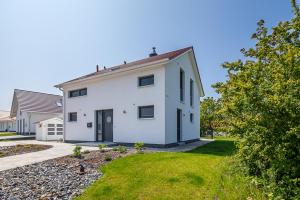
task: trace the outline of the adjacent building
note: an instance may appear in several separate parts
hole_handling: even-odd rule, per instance
[[[176,145],[179,143],[195,141],[199,139],[200,131],[200,97],[204,96],[203,86],[202,85],[194,52],[193,47],[189,47],[158,55],[154,48],[152,53],[146,58],[136,61],[109,68],[104,68],[99,71],[98,65],[96,72],[56,85],[57,88],[63,90],[64,100],[64,139],[67,142],[92,141],[108,141],[123,144],[139,142],[143,142],[148,145],[165,147]]]
[[[56,95],[38,92],[30,91],[15,89],[14,91],[12,104],[10,113],[10,117],[16,117],[16,130],[18,134],[36,134],[36,127],[35,123],[44,120],[56,117],[62,117],[63,105],[62,101],[63,97],[59,95]]]
[[[4,111],[0,110],[0,132],[15,132],[16,130],[16,122],[15,118],[11,118],[10,115],[10,111]]]

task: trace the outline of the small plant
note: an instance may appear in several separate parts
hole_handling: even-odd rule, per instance
[[[89,150],[85,150],[84,149],[83,154],[87,154],[91,152]]]
[[[105,155],[104,160],[107,161],[111,161],[112,159],[111,155]]]
[[[73,156],[79,158],[81,158],[81,151],[82,147],[80,146],[75,146],[73,150]]]
[[[124,146],[118,146],[118,151],[121,153],[126,153],[127,151],[126,147]]]
[[[0,157],[4,157],[5,154],[4,153],[0,151]]]
[[[113,150],[114,151],[118,151],[118,147],[113,147],[112,151]]]
[[[138,153],[143,153],[143,151],[144,143],[140,142],[138,142],[134,144],[134,146]]]
[[[106,148],[106,144],[99,144],[98,147],[101,153],[102,151],[102,153],[106,151],[105,150],[104,148]]]

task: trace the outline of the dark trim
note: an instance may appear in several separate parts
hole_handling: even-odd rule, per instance
[[[153,144],[145,143],[144,145],[145,147],[156,148],[168,148],[172,147],[179,146],[179,143],[175,142],[177,143],[161,144]],[[201,140],[199,138],[195,138],[197,139],[193,139],[179,142],[182,143],[187,144]],[[134,146],[134,143],[127,143],[117,142],[116,145],[121,145],[130,147]]]
[[[169,148],[177,146],[179,146],[179,143],[160,144],[152,144],[146,143],[145,142],[144,147],[153,148]],[[108,144],[107,146],[115,146],[120,145],[129,147],[133,147],[135,143],[130,143],[116,142],[112,144]],[[93,142],[98,142],[96,141],[87,141],[71,140],[66,140],[63,142],[68,143],[76,143]],[[195,138],[197,139],[193,139],[179,142],[182,143],[187,144],[198,141],[201,139],[199,138]]]

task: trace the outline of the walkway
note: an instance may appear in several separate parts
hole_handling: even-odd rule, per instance
[[[0,136],[0,142],[4,140],[30,140],[35,139],[35,135],[15,135],[13,136]]]
[[[28,153],[0,158],[0,171],[1,171],[18,167],[20,167],[31,164],[39,162],[64,156],[71,154],[72,154],[75,145],[73,144],[54,142],[44,142],[33,140],[26,140],[22,141],[12,141],[0,142],[0,146],[11,146],[19,144],[37,144],[52,145],[53,147],[49,149],[41,151],[36,152]],[[87,150],[96,150],[99,148],[95,147],[82,147],[82,151]]]

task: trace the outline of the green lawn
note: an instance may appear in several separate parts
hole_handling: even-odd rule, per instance
[[[17,134],[14,132],[0,132],[0,137],[5,136],[13,136]]]
[[[79,199],[85,200],[90,199],[126,199],[130,200],[135,199],[225,199],[246,199],[251,196],[254,199],[263,199],[262,193],[253,186],[250,185],[246,178],[231,169],[232,155],[235,149],[233,140],[221,139],[186,153],[155,153],[137,154],[112,161],[112,162],[101,169],[104,173],[104,177],[95,182],[91,187],[89,187]]]

